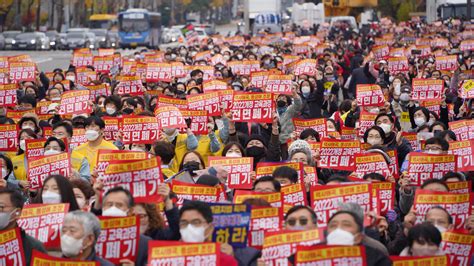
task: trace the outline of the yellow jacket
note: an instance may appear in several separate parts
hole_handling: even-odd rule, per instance
[[[97,164],[97,153],[99,149],[118,150],[118,148],[111,142],[104,140],[102,140],[101,144],[95,147],[91,147],[88,142],[85,143],[77,147],[74,151],[80,154],[85,157],[88,161],[90,165],[90,171],[91,173],[96,166]]]
[[[198,146],[196,150],[202,157],[206,166],[207,166],[208,162],[208,157],[211,156],[220,156],[224,147],[223,143],[219,135],[219,130],[218,130],[214,133],[216,138],[219,145],[219,149],[217,151],[213,152],[212,153],[211,142],[211,138],[207,135],[202,135],[199,137]]]

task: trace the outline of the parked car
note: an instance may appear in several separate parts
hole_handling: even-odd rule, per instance
[[[108,31],[107,36],[109,43],[109,47],[111,48],[115,48],[119,47],[119,45],[120,39],[117,31]]]
[[[4,38],[3,34],[0,33],[0,50],[4,50],[5,48],[5,36]]]
[[[95,44],[95,38],[91,40],[91,39],[90,35],[83,31],[73,31],[66,34],[66,42],[65,47],[66,49],[85,48],[89,48],[94,46]]]
[[[13,42],[12,43],[12,48],[16,50],[49,50],[50,48],[50,43],[49,39],[44,32],[27,32],[26,33],[22,33],[16,36]]]
[[[54,30],[53,31],[49,31],[45,32],[46,36],[48,36],[50,43],[50,48],[54,50],[61,49],[61,45],[62,45],[60,40],[60,36],[58,32]]]
[[[59,44],[59,49],[63,49],[62,50],[66,49],[67,44],[66,39],[67,34],[65,33],[60,33],[58,34],[59,38],[59,40],[60,46]]]
[[[97,48],[110,48],[106,29],[91,29],[91,32],[95,34],[97,40],[98,46]]]
[[[181,29],[172,27],[174,28],[165,28],[162,33],[160,43],[160,48],[164,49],[168,48],[172,48],[184,45],[186,45],[186,40],[184,36],[181,31]]]
[[[14,38],[19,34],[21,34],[21,31],[5,31],[4,30],[3,35],[5,38],[5,49],[7,50],[12,49],[12,45],[14,41]]]
[[[90,44],[89,47],[91,49],[98,49],[99,47],[99,40],[93,32],[88,31],[88,32],[85,33],[87,38],[88,39]]]

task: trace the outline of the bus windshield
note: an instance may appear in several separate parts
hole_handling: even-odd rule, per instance
[[[455,18],[466,18],[467,12],[467,6],[468,5],[465,4],[461,5],[450,5],[441,7],[442,16],[443,20],[446,20],[452,17]],[[474,8],[472,8],[471,11],[471,18],[474,17]]]
[[[126,32],[142,32],[147,31],[149,27],[149,24],[148,20],[144,19],[124,19],[120,20],[120,30]]]

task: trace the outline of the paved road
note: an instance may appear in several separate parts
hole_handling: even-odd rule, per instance
[[[56,68],[67,69],[69,65],[72,55],[72,51],[68,50],[62,51],[0,51],[0,56],[10,56],[22,54],[29,54],[32,58],[37,64],[40,70],[46,72],[51,71]],[[232,23],[224,25],[217,26],[215,30],[225,36],[228,32],[236,30],[236,22],[232,22]],[[134,50],[127,49],[125,50],[118,50],[124,55],[128,55],[134,52]]]

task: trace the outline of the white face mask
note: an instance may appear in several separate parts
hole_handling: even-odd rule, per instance
[[[7,177],[8,171],[7,169],[3,168],[1,168],[1,178],[3,178]]]
[[[12,212],[0,212],[0,230],[4,230],[9,224],[11,219],[11,213],[17,210],[13,210]]]
[[[196,227],[191,224],[187,224],[189,225],[185,228],[180,230],[181,236],[183,241],[187,243],[194,243],[203,242],[206,238],[204,234],[206,229],[207,228],[202,226],[200,227]]]
[[[377,107],[373,108],[372,108],[368,110],[368,112],[374,114],[378,114],[379,112],[379,108]]]
[[[132,151],[143,152],[144,150],[138,147],[134,147],[130,150]]]
[[[72,257],[76,256],[81,252],[83,243],[83,238],[81,239],[77,239],[73,237],[66,235],[61,235],[61,250],[64,256],[68,257]]]
[[[355,238],[353,234],[349,232],[339,228],[338,228],[327,235],[326,240],[328,245],[354,245]]]
[[[113,206],[105,210],[103,210],[102,214],[103,216],[118,217],[126,217],[128,213],[120,209],[115,206]]]
[[[28,125],[24,125],[23,124],[22,129],[30,129],[34,131],[36,129],[33,127]]]
[[[116,109],[114,108],[110,108],[106,107],[106,113],[110,115],[114,114],[116,111]]]
[[[25,151],[26,149],[26,141],[24,140],[20,140],[20,141],[19,145],[21,150]]]
[[[448,229],[443,226],[436,224],[433,225],[438,229],[438,231],[442,234],[447,231],[447,230]]]
[[[52,101],[59,101],[62,99],[59,97],[54,97],[56,98],[51,98]]]
[[[61,153],[60,151],[49,149],[51,150],[46,150],[44,153],[45,156],[51,155],[55,155]]]
[[[389,124],[383,123],[378,126],[381,127],[383,130],[385,134],[387,134],[391,132],[391,125]]]
[[[76,198],[76,201],[80,209],[82,209],[85,205],[86,204],[85,199],[81,198]]]
[[[419,127],[425,124],[426,123],[425,118],[421,117],[418,117],[414,119],[415,124]]]
[[[238,158],[243,156],[242,155],[238,153],[234,152],[228,152],[227,154],[226,152],[226,157]]]
[[[86,130],[85,134],[88,141],[95,141],[99,136],[99,132],[95,130]]]
[[[43,203],[50,204],[56,204],[61,203],[61,195],[57,193],[47,190],[42,193],[42,199]]]
[[[437,254],[438,249],[433,248],[427,245],[424,245],[424,246],[416,248],[417,249],[413,248],[412,247],[411,252],[413,256],[433,256]]]
[[[395,83],[394,86],[394,94],[396,95],[400,95],[401,93],[401,84]]]
[[[379,141],[372,138],[368,138],[367,141],[368,144],[373,145],[378,145],[380,144]]]
[[[404,93],[400,94],[399,100],[402,101],[406,102],[410,101],[410,95],[407,93]]]
[[[71,81],[74,82],[75,82],[75,76],[66,76],[66,79]]]
[[[304,94],[310,93],[310,87],[306,86],[305,86],[301,88],[301,92]]]

